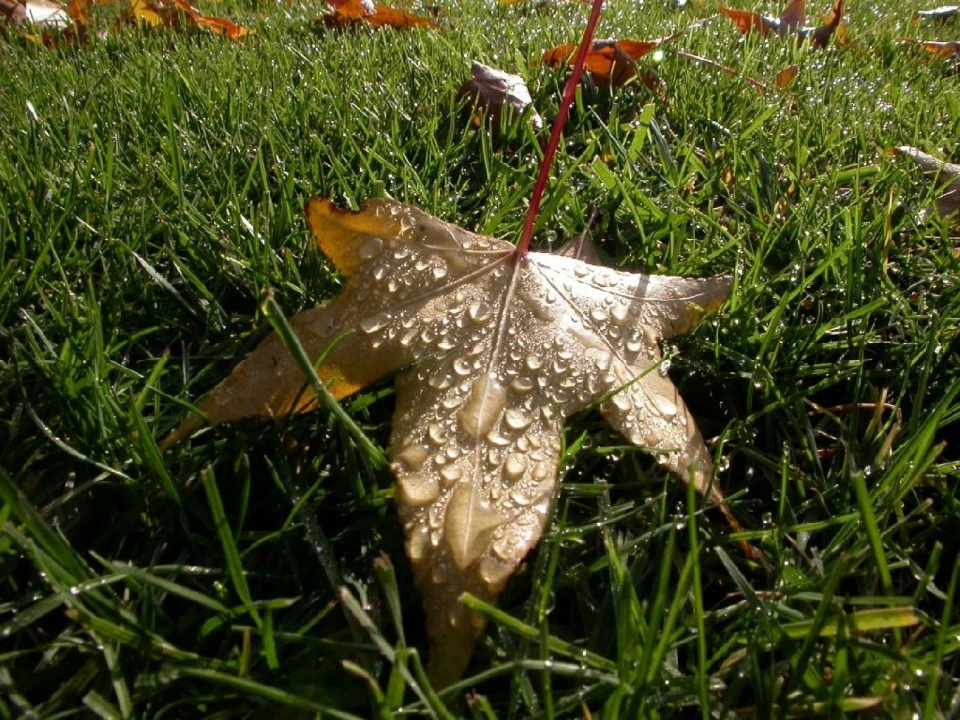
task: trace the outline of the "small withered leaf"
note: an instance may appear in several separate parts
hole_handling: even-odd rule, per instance
[[[939,179],[942,175],[947,181],[944,191],[938,196],[936,203],[938,212],[941,216],[946,217],[960,210],[960,164],[945,162],[917,148],[909,146],[901,146],[891,149],[894,154],[906,156],[911,160],[923,171]]]
[[[903,39],[899,39],[898,44],[908,44],[918,46],[936,58],[945,59],[955,61],[960,60],[960,42],[954,41],[923,40]]]
[[[488,66],[477,61],[473,61],[470,80],[462,84],[458,90],[458,95],[469,100],[476,107],[483,110],[493,123],[493,127],[497,127],[503,106],[509,107],[519,116],[529,107],[531,108],[530,123],[537,132],[543,127],[543,120],[532,106],[532,98],[525,82],[519,75],[508,73]]]
[[[62,4],[48,0],[27,0],[20,2],[13,0],[0,0],[0,22],[8,22],[14,24],[28,24],[50,28],[61,29],[67,27],[70,23],[69,11]]]
[[[321,307],[296,314],[290,322],[311,359],[326,355],[317,372],[340,398],[389,373],[396,373],[396,406],[389,449],[399,515],[405,529],[406,547],[424,603],[431,646],[429,670],[435,683],[445,686],[462,675],[485,619],[459,602],[464,591],[492,603],[543,532],[557,483],[563,424],[569,415],[596,404],[604,418],[631,443],[654,453],[661,464],[716,502],[723,497],[712,481],[712,460],[694,420],[669,378],[660,371],[660,341],[690,330],[705,311],[718,307],[729,293],[730,278],[695,279],[626,273],[587,262],[597,257],[582,240],[562,254],[518,253],[512,243],[472,233],[390,200],[369,200],[358,213],[342,210],[326,200],[310,200],[306,214],[321,249],[348,279],[339,295]],[[304,379],[277,336],[270,336],[198,405],[211,424],[257,415],[270,417],[313,407],[313,396],[302,393]],[[189,418],[175,436],[187,435],[200,424]]]
[[[942,21],[955,17],[960,11],[960,5],[945,5],[926,10],[918,10],[914,16],[916,20],[925,19],[929,19]]]

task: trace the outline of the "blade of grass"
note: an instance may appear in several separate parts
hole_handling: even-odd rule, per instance
[[[223,550],[228,572],[238,597],[247,609],[257,628],[262,629],[262,620],[254,605],[247,582],[244,568],[229,524],[218,488],[212,466],[208,466],[201,471],[201,481],[205,491],[213,522]]]

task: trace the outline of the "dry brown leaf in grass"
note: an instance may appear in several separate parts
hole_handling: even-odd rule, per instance
[[[370,0],[327,0],[332,12],[322,17],[318,22],[329,27],[342,27],[359,24],[368,24],[374,27],[389,27],[400,29],[423,27],[435,29],[439,26],[430,18],[410,12],[383,5],[375,4]]]
[[[614,85],[622,85],[628,80],[638,75],[645,84],[652,89],[659,89],[661,83],[654,73],[647,77],[646,71],[638,69],[636,61],[675,37],[675,35],[651,41],[628,39],[612,39],[595,41],[586,58],[584,69],[590,73],[594,83],[599,86]],[[577,48],[576,44],[570,43],[552,48],[544,52],[541,58],[541,64],[553,67],[563,67],[572,63]]]
[[[290,323],[312,361],[324,357],[316,371],[335,397],[342,398],[391,373],[396,373],[396,405],[389,450],[406,547],[425,606],[430,643],[430,674],[442,686],[460,677],[486,621],[458,600],[465,591],[492,603],[542,534],[555,491],[565,418],[592,405],[631,443],[654,453],[663,466],[717,503],[724,498],[712,479],[711,455],[675,386],[661,368],[660,341],[691,330],[705,312],[720,306],[731,288],[727,276],[702,279],[637,274],[601,267],[563,254],[521,253],[508,241],[478,235],[391,200],[369,200],[358,213],[344,210],[325,200],[309,201],[308,224],[321,249],[347,280],[340,294],[328,303],[294,316]],[[212,425],[254,416],[275,417],[316,408],[314,395],[302,393],[305,378],[278,336],[271,335],[198,405]],[[191,415],[169,440],[174,442],[201,427],[200,419]]]
[[[8,25],[14,26],[27,41],[43,46],[60,46],[85,42],[89,39],[88,25],[89,17],[83,10],[83,0],[72,0],[68,6],[49,0],[27,0],[21,3],[14,0],[0,0],[0,32]],[[38,32],[29,32],[35,28]]]
[[[494,130],[498,129],[503,107],[511,108],[519,117],[529,106],[530,110],[530,122],[536,132],[543,128],[543,119],[532,106],[532,98],[525,82],[519,75],[511,74],[474,61],[472,65],[471,79],[458,88],[458,95],[468,100],[475,109],[481,111],[481,115],[474,115],[475,124],[481,124],[483,115],[489,119]]]
[[[903,38],[898,40],[898,44],[906,44],[918,46],[937,58],[956,60],[960,60],[960,42],[952,41],[922,40],[916,40]]]
[[[179,23],[179,14],[170,7],[162,7],[148,0],[130,0],[130,19],[136,23],[152,27],[159,27],[175,25]]]
[[[0,0],[0,19],[5,24],[19,24],[24,22],[26,18],[26,6],[16,0]]]
[[[943,5],[927,10],[918,10],[914,15],[914,20],[921,20],[925,19],[942,21],[955,17],[960,11],[960,5]]]
[[[87,0],[72,0],[65,6],[46,0],[27,0],[23,12],[28,22],[35,22],[60,32],[44,32],[41,38],[31,38],[48,45],[59,45],[70,42],[85,41],[90,37],[92,24],[91,9],[93,5],[114,4],[110,2]],[[251,32],[225,18],[207,16],[183,0],[129,0],[128,10],[129,15],[117,24],[121,24],[128,19],[154,27],[164,26],[173,27],[185,22],[205,29],[216,34],[222,34],[237,42]],[[0,0],[0,13],[5,14],[6,8],[13,0]],[[14,8],[13,13],[19,12]]]
[[[946,217],[960,210],[960,165],[943,161],[917,148],[909,146],[900,146],[892,149],[892,153],[905,156],[910,159],[925,172],[935,176],[938,183],[942,174],[948,181],[944,191],[937,199],[936,203],[938,212],[941,216]]]
[[[793,0],[778,17],[768,16],[753,12],[740,10],[723,6],[718,7],[719,12],[727,17],[745,34],[756,31],[762,34],[774,33],[782,36],[788,33],[797,31],[805,20],[805,0]]]
[[[497,4],[501,7],[512,7],[520,5],[526,6],[538,11],[556,10],[561,5],[570,5],[572,4],[584,6],[589,6],[589,2],[585,0],[497,0]]]
[[[779,72],[775,78],[775,87],[778,89],[783,89],[790,86],[794,81],[799,71],[800,67],[798,64],[791,64]]]
[[[50,29],[62,29],[67,27],[72,23],[66,7],[60,3],[49,0],[27,0],[21,3],[14,0],[0,0],[0,22],[18,25],[33,25]]]
[[[589,72],[594,83],[599,86],[621,85],[636,76],[651,90],[660,94],[665,93],[665,84],[656,72],[649,68],[640,68],[637,63],[639,59],[690,31],[701,27],[712,21],[715,16],[711,16],[695,22],[672,34],[650,41],[631,39],[611,39],[595,41],[586,56],[584,69]],[[573,63],[578,44],[568,43],[550,49],[544,52],[540,61],[542,65],[554,67],[564,67]]]
[[[205,15],[183,0],[173,0],[174,7],[181,12],[194,24],[215,34],[224,35],[234,41],[238,41],[251,33],[247,28],[240,26],[225,18]]]
[[[819,26],[804,26],[805,10],[804,0],[793,0],[779,17],[768,16],[723,6],[718,7],[719,12],[728,17],[744,35],[754,32],[765,34],[774,34],[783,37],[793,34],[809,40],[814,48],[824,48],[832,38],[840,45],[847,41],[846,27],[842,22],[843,0],[836,0],[830,11],[823,17]]]
[[[182,24],[194,25],[215,34],[223,35],[234,41],[238,42],[253,32],[225,18],[204,15],[196,8],[183,0],[129,0],[130,19],[137,23],[141,23],[150,27],[176,27]]]

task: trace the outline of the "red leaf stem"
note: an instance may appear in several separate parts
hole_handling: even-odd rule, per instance
[[[593,35],[602,10],[603,0],[593,0],[592,9],[585,28],[571,74],[565,86],[557,117],[554,122],[535,185],[516,250],[517,258],[521,257],[529,251],[535,222],[555,155],[584,66],[588,52],[591,48]]]

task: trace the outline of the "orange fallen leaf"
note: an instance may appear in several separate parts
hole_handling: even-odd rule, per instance
[[[776,75],[775,80],[775,84],[776,88],[781,89],[788,87],[795,80],[800,68],[798,64],[791,64]]]
[[[837,0],[831,9],[824,17],[818,27],[803,26],[805,9],[804,0],[793,0],[779,17],[767,16],[758,13],[721,6],[717,10],[732,21],[742,33],[748,34],[756,31],[764,35],[775,34],[781,37],[785,37],[791,34],[797,35],[802,39],[810,39],[813,47],[824,48],[834,36],[839,44],[843,44],[847,41],[846,29],[842,22],[843,0]]]
[[[842,20],[843,0],[837,0],[831,9],[822,17],[820,26],[813,28],[802,28],[800,32],[801,37],[811,37],[813,47],[818,48],[826,47],[832,38],[839,45],[846,44],[849,40],[846,27]]]
[[[753,12],[740,10],[723,6],[718,7],[719,12],[728,17],[745,34],[755,31],[765,34],[774,33],[780,35],[799,29],[805,19],[805,0],[793,0],[778,17],[768,16]]]
[[[130,0],[130,16],[137,24],[142,23],[150,27],[154,27],[171,26],[179,23],[179,15],[175,12],[171,12],[170,8],[162,8],[147,0]]]
[[[920,47],[936,57],[947,59],[960,60],[960,42],[954,41],[930,41],[906,39],[900,39],[897,43],[915,45]]]
[[[204,29],[214,34],[223,35],[236,42],[253,32],[225,18],[205,15],[184,0],[129,0],[129,17],[134,21],[152,27],[177,27],[184,22]]]
[[[330,27],[341,27],[357,24],[368,24],[374,27],[390,27],[400,29],[423,27],[434,29],[438,28],[437,24],[430,18],[387,6],[375,4],[369,0],[327,0],[332,12],[321,18],[320,22]]]
[[[628,39],[617,40],[611,39],[594,42],[586,57],[584,69],[591,74],[594,83],[601,86],[610,85],[621,85],[631,78],[640,74],[642,80],[647,83],[643,73],[638,71],[636,60],[651,52],[670,40],[674,39],[676,34],[656,40],[647,41]],[[571,64],[577,48],[577,44],[569,43],[545,51],[541,58],[541,64],[554,67],[561,67]]]
[[[251,32],[246,28],[240,26],[225,18],[219,17],[207,16],[183,0],[173,0],[175,7],[181,11],[195,24],[215,34],[222,34],[234,41],[239,41]]]

